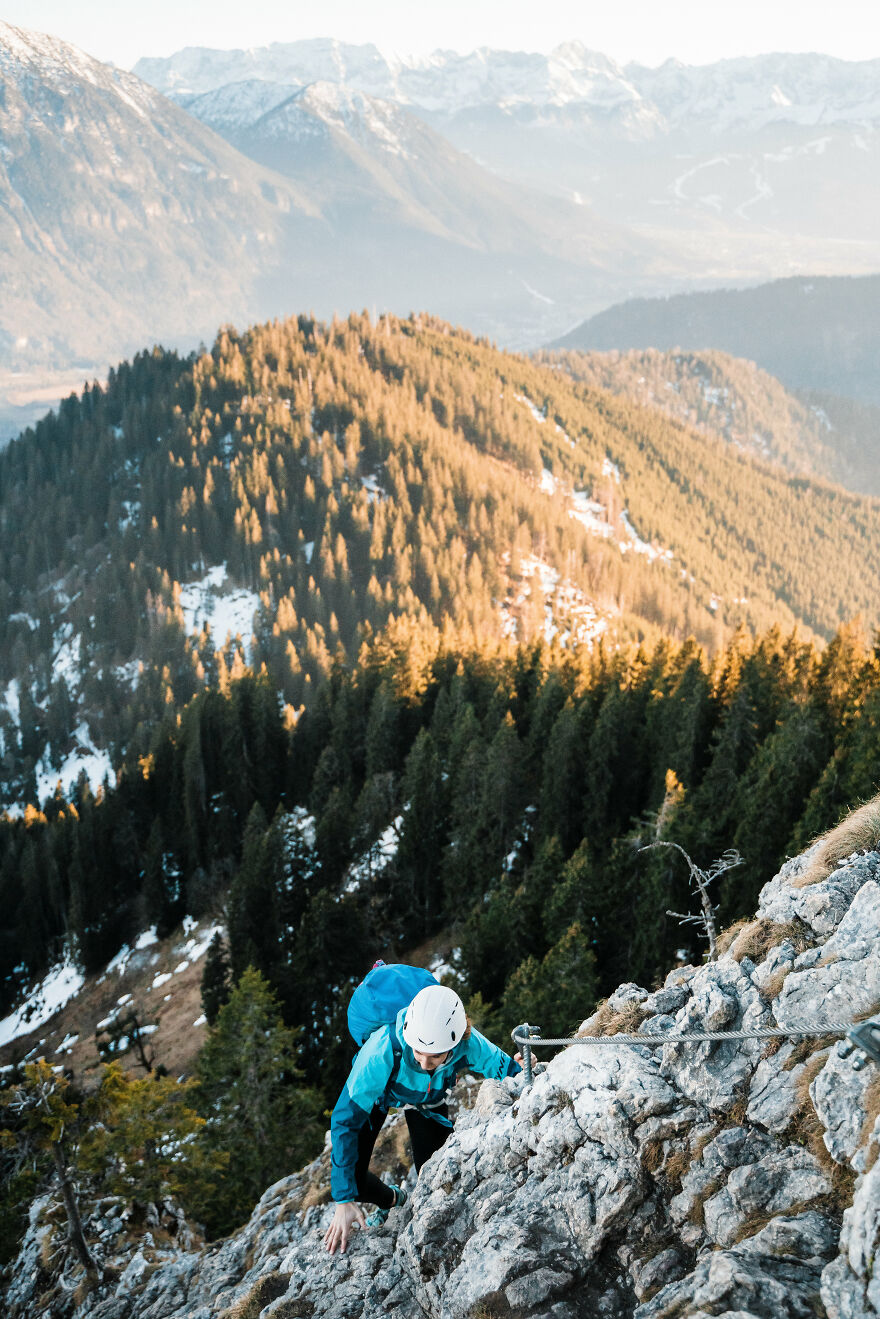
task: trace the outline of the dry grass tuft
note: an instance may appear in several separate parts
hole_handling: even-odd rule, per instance
[[[810,1086],[828,1059],[829,1047],[822,1047],[822,1041],[814,1042],[811,1054],[805,1061],[805,1069],[795,1084],[798,1106],[784,1136],[791,1142],[802,1145],[810,1151],[831,1181],[832,1191],[820,1202],[816,1201],[814,1207],[825,1207],[831,1212],[839,1215],[852,1203],[855,1175],[849,1164],[841,1165],[831,1155],[824,1142],[824,1128],[816,1113],[809,1092]]]
[[[776,1218],[780,1216],[778,1212],[756,1210],[743,1220],[734,1240],[734,1245],[755,1235],[769,1224]],[[794,1216],[819,1207],[824,1202],[820,1200],[806,1200],[796,1203],[783,1211],[786,1217]],[[823,1200],[827,1204],[827,1196]]]
[[[731,956],[739,962],[745,957],[759,964],[773,948],[787,940],[791,942],[798,954],[810,947],[814,941],[811,933],[805,923],[797,919],[783,924],[765,918],[748,923],[739,930],[729,949]]]
[[[691,1150],[686,1145],[669,1155],[664,1168],[664,1176],[669,1184],[670,1190],[680,1191],[683,1176],[705,1147],[701,1145],[698,1155],[697,1149]]]
[[[489,1295],[472,1307],[468,1312],[468,1319],[504,1319],[512,1314],[511,1308],[502,1292],[497,1292]]]
[[[786,979],[791,969],[790,965],[779,967],[779,970],[765,982],[761,993],[763,998],[768,1002],[772,1002],[780,995]]]
[[[748,1105],[748,1092],[740,1094],[733,1106],[724,1116],[724,1126],[729,1128],[738,1127],[742,1127],[746,1121]]]
[[[55,1228],[50,1226],[43,1235],[40,1245],[39,1256],[40,1265],[46,1273],[50,1273],[57,1245]]]
[[[687,1221],[701,1228],[705,1227],[704,1208],[706,1202],[719,1191],[724,1184],[724,1179],[721,1175],[710,1180],[705,1186],[690,1208],[687,1215]]]
[[[801,1039],[794,1047],[792,1052],[782,1065],[782,1071],[791,1071],[801,1064],[807,1062],[810,1058],[821,1054],[819,1065],[814,1065],[808,1082],[808,1086],[828,1057],[828,1052],[837,1040],[837,1036],[825,1036],[821,1037]]]
[[[301,1297],[283,1303],[273,1311],[273,1319],[311,1319],[315,1309],[314,1303],[307,1298]]]
[[[716,942],[717,951],[719,956],[727,952],[731,947],[739,935],[745,928],[754,923],[751,918],[741,918],[720,933]]]
[[[78,1307],[84,1304],[95,1288],[95,1283],[88,1275],[84,1274],[77,1283],[72,1293],[72,1298],[76,1307]],[[50,1301],[50,1308],[43,1313],[52,1313],[52,1305]]]
[[[862,1128],[860,1139],[861,1145],[867,1145],[880,1112],[880,1078],[876,1078],[868,1087],[865,1093],[866,1118]],[[866,1162],[866,1172],[874,1166],[880,1153],[880,1141],[875,1141],[870,1150]]]
[[[693,1154],[689,1148],[683,1147],[674,1151],[666,1161],[663,1171],[665,1177],[671,1189],[680,1190],[682,1180],[697,1155]]]
[[[639,1003],[632,1002],[619,1010],[611,1009],[606,1000],[599,1004],[595,1015],[596,1019],[591,1024],[589,1028],[578,1032],[578,1036],[591,1038],[611,1036],[618,1034],[633,1034],[650,1015]]]
[[[664,1167],[665,1140],[660,1137],[647,1141],[642,1152],[641,1163],[643,1168],[650,1173],[655,1174]]]
[[[290,1275],[278,1272],[272,1272],[258,1279],[248,1294],[226,1310],[221,1313],[218,1319],[258,1319],[261,1312],[266,1306],[283,1295],[287,1289]]]
[[[328,1203],[331,1199],[329,1183],[318,1178],[307,1187],[299,1206],[299,1210],[303,1212],[312,1207]]]
[[[836,867],[838,862],[859,851],[875,849],[880,842],[880,793],[844,818],[837,826],[819,838],[820,846],[805,873],[792,881],[793,887],[802,888],[823,881]]]
[[[682,1179],[693,1164],[699,1160],[705,1148],[718,1133],[721,1128],[715,1128],[703,1133],[693,1145],[684,1144],[675,1148],[667,1156],[667,1149],[672,1142],[658,1138],[647,1142],[642,1157],[642,1166],[653,1175],[660,1174],[670,1192],[675,1193],[680,1190]]]

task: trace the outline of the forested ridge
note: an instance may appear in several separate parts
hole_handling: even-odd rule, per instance
[[[564,1034],[623,980],[651,983],[678,960],[701,958],[700,937],[665,914],[693,909],[686,867],[677,852],[645,849],[654,841],[677,842],[702,866],[735,846],[743,858],[716,893],[723,925],[752,913],[759,888],[789,854],[879,787],[880,645],[874,640],[878,502],[780,473],[663,417],[432,323],[352,320],[325,328],[305,319],[219,337],[213,351],[190,361],[148,353],[63,408],[0,458],[0,565],[5,586],[4,682],[18,685],[18,719],[6,714],[4,774],[24,789],[27,809],[0,817],[0,981],[7,1010],[66,954],[91,974],[148,928],[167,934],[186,917],[216,916],[227,932],[206,957],[202,997],[211,1027],[192,1088],[152,1075],[141,1090],[112,1070],[69,1120],[82,1178],[98,1195],[175,1196],[215,1234],[231,1230],[270,1181],[315,1150],[352,1054],[344,1023],[348,995],[378,955],[393,961],[440,935],[455,950],[451,975],[477,1024],[502,1044],[516,1020]],[[113,736],[116,782],[34,800],[27,787],[43,748],[83,716]],[[254,636],[222,644],[182,629],[182,584],[218,564],[260,593]],[[545,641],[545,599],[516,599],[531,557],[606,607],[615,622],[588,647]],[[14,1152],[29,1132],[3,1109],[3,1250],[14,1248],[25,1208],[48,1169],[45,1139],[23,1171]],[[569,518],[567,488],[626,508],[639,534],[675,555],[652,560]],[[79,636],[82,657],[74,691],[53,670],[53,654]],[[23,1075],[15,1044],[6,1053],[5,1094]],[[156,1166],[156,1131],[180,1151]],[[714,573],[726,573],[727,597],[708,604]],[[141,1140],[149,1117],[150,1142],[134,1164],[123,1152]],[[258,1113],[245,1075],[264,1076]],[[520,637],[502,636],[505,601]],[[862,608],[871,626],[835,621]]]
[[[293,713],[327,675],[338,653],[353,660],[365,635],[394,617],[425,618],[465,639],[513,632],[523,641],[544,633],[549,613],[560,640],[577,634],[580,621],[621,640],[687,636],[716,649],[740,622],[754,631],[797,623],[827,639],[841,622],[862,613],[870,627],[878,617],[880,503],[784,473],[643,407],[424,318],[359,318],[323,325],[306,318],[219,334],[213,348],[186,361],[156,348],[111,372],[108,383],[89,387],[0,454],[0,723],[3,791],[7,801],[36,801],[38,768],[45,784],[82,729],[117,762],[132,749],[145,750],[157,718],[246,665],[266,669]],[[230,581],[253,592],[254,617],[238,641],[206,632],[198,615],[188,637],[180,592],[223,565]]]
[[[880,494],[880,408],[818,391],[791,392],[755,363],[716,350],[664,352],[650,348],[630,351],[539,353],[535,360],[547,364],[561,363],[575,378],[640,403],[646,403],[707,434],[719,436],[748,454],[779,464],[789,472],[837,483],[848,489],[874,496]]]

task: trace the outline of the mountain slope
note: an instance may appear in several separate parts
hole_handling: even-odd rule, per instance
[[[291,178],[317,200],[343,251],[327,251],[322,275],[339,307],[352,306],[352,268],[357,268],[365,294],[362,303],[407,310],[416,304],[476,329],[496,331],[491,319],[507,306],[501,337],[510,343],[534,343],[544,324],[568,325],[585,303],[600,305],[622,284],[656,288],[667,266],[686,267],[678,255],[633,237],[615,222],[601,221],[587,209],[502,180],[451,145],[406,108],[333,83],[317,81],[302,89],[252,80],[177,99],[188,110],[250,158]]]
[[[713,350],[698,352],[661,352],[653,348],[626,352],[538,354],[535,359],[550,364],[558,360],[577,379],[659,408],[687,425],[721,437],[740,450],[780,465],[788,471],[831,481],[866,495],[880,496],[880,413],[877,408],[817,392],[795,395],[787,392],[780,382],[750,362]]]
[[[0,24],[0,63],[5,91],[0,116],[0,268],[5,293],[0,311],[0,352],[5,369],[91,363],[132,351],[139,343],[162,337],[194,343],[221,319],[250,315],[266,301],[258,297],[260,283],[280,277],[295,238],[301,242],[317,213],[292,184],[254,165],[134,76],[101,64],[63,42]]]
[[[685,294],[663,299],[637,299],[606,310],[570,332],[554,346],[582,350],[676,349],[715,349],[754,361],[792,389],[822,390],[876,404],[880,401],[878,366],[880,362],[880,274],[858,278],[796,278],[780,280],[752,289]]]
[[[317,190],[335,213],[343,206],[360,208],[364,223],[397,219],[473,247],[523,256],[530,245],[546,255],[564,253],[568,260],[584,262],[613,251],[615,260],[636,260],[636,243],[628,253],[620,249],[626,235],[571,204],[559,204],[504,183],[458,151],[414,115],[394,103],[349,90],[336,83],[316,82],[301,90],[251,81],[179,100],[186,110],[228,138],[244,154]]]
[[[558,1052],[529,1088],[520,1077],[482,1083],[472,1109],[458,1113],[454,1133],[418,1176],[408,1174],[409,1197],[382,1228],[356,1233],[347,1254],[330,1258],[320,1241],[333,1208],[328,1203],[329,1151],[267,1190],[247,1224],[223,1242],[170,1254],[164,1238],[119,1236],[105,1203],[88,1220],[102,1258],[115,1265],[105,1281],[67,1302],[66,1319],[111,1314],[131,1319],[251,1315],[350,1318],[421,1313],[433,1319],[465,1319],[476,1314],[664,1319],[714,1313],[792,1319],[816,1313],[835,1319],[872,1314],[872,1263],[880,1213],[875,1062],[858,1071],[829,1038],[794,1037],[798,1025],[813,1028],[877,1012],[880,989],[880,852],[847,858],[830,878],[803,888],[812,853],[796,857],[763,889],[757,915],[715,963],[675,967],[653,994],[633,983],[621,985],[600,1012],[583,1022],[580,1035],[621,1034],[635,1027],[652,1035],[783,1026],[794,1033],[771,1053],[763,1040],[640,1048],[608,1041],[578,1044]],[[50,1202],[37,1203],[8,1290],[11,1319],[24,1319],[49,1297],[62,1297],[59,1263],[37,1268]]]
[[[21,393],[20,372],[82,364],[84,371],[153,339],[190,347],[218,323],[264,318],[309,305],[324,315],[370,305],[405,313],[418,304],[507,341],[534,343],[627,291],[655,289],[667,256],[569,203],[559,206],[499,180],[406,113],[363,97],[357,101],[325,86],[278,105],[271,95],[254,122],[232,134],[226,116],[215,116],[218,128],[257,159],[249,158],[134,76],[98,63],[66,42],[0,25],[0,60],[6,92],[0,112],[0,272],[6,293],[0,313],[0,393]]]
[[[332,669],[334,653],[357,654],[366,626],[377,631],[401,616],[472,636],[592,644],[599,636],[692,635],[715,647],[741,622],[752,629],[799,624],[826,637],[859,612],[873,627],[880,597],[880,504],[757,461],[656,412],[572,381],[563,373],[497,350],[438,321],[355,318],[329,326],[305,318],[220,335],[211,352],[189,361],[156,351],[122,367],[0,455],[0,581],[6,608],[0,626],[5,801],[44,799],[60,775],[68,787],[86,762],[99,774],[145,738],[151,722],[241,664],[265,665],[286,702],[297,708]],[[30,526],[26,554],[18,530]]]

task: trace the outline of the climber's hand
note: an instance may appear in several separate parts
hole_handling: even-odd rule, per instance
[[[337,1248],[341,1248],[341,1253],[345,1253],[353,1226],[357,1222],[361,1228],[365,1228],[365,1217],[361,1208],[355,1201],[337,1204],[334,1216],[324,1236],[323,1243],[326,1250],[331,1254],[335,1253]]]
[[[521,1067],[523,1064],[523,1057],[521,1052],[517,1052],[514,1056],[514,1061],[518,1063]]]

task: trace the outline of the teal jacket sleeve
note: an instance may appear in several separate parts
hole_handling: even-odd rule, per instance
[[[355,1173],[359,1133],[368,1120],[372,1109],[383,1097],[394,1067],[394,1056],[388,1027],[384,1027],[370,1036],[357,1054],[350,1074],[335,1106],[331,1118],[331,1195],[336,1202],[354,1201],[358,1195]]]
[[[466,1042],[465,1064],[473,1071],[487,1078],[500,1079],[518,1074],[522,1069],[511,1057],[484,1037],[480,1032],[473,1028]]]

